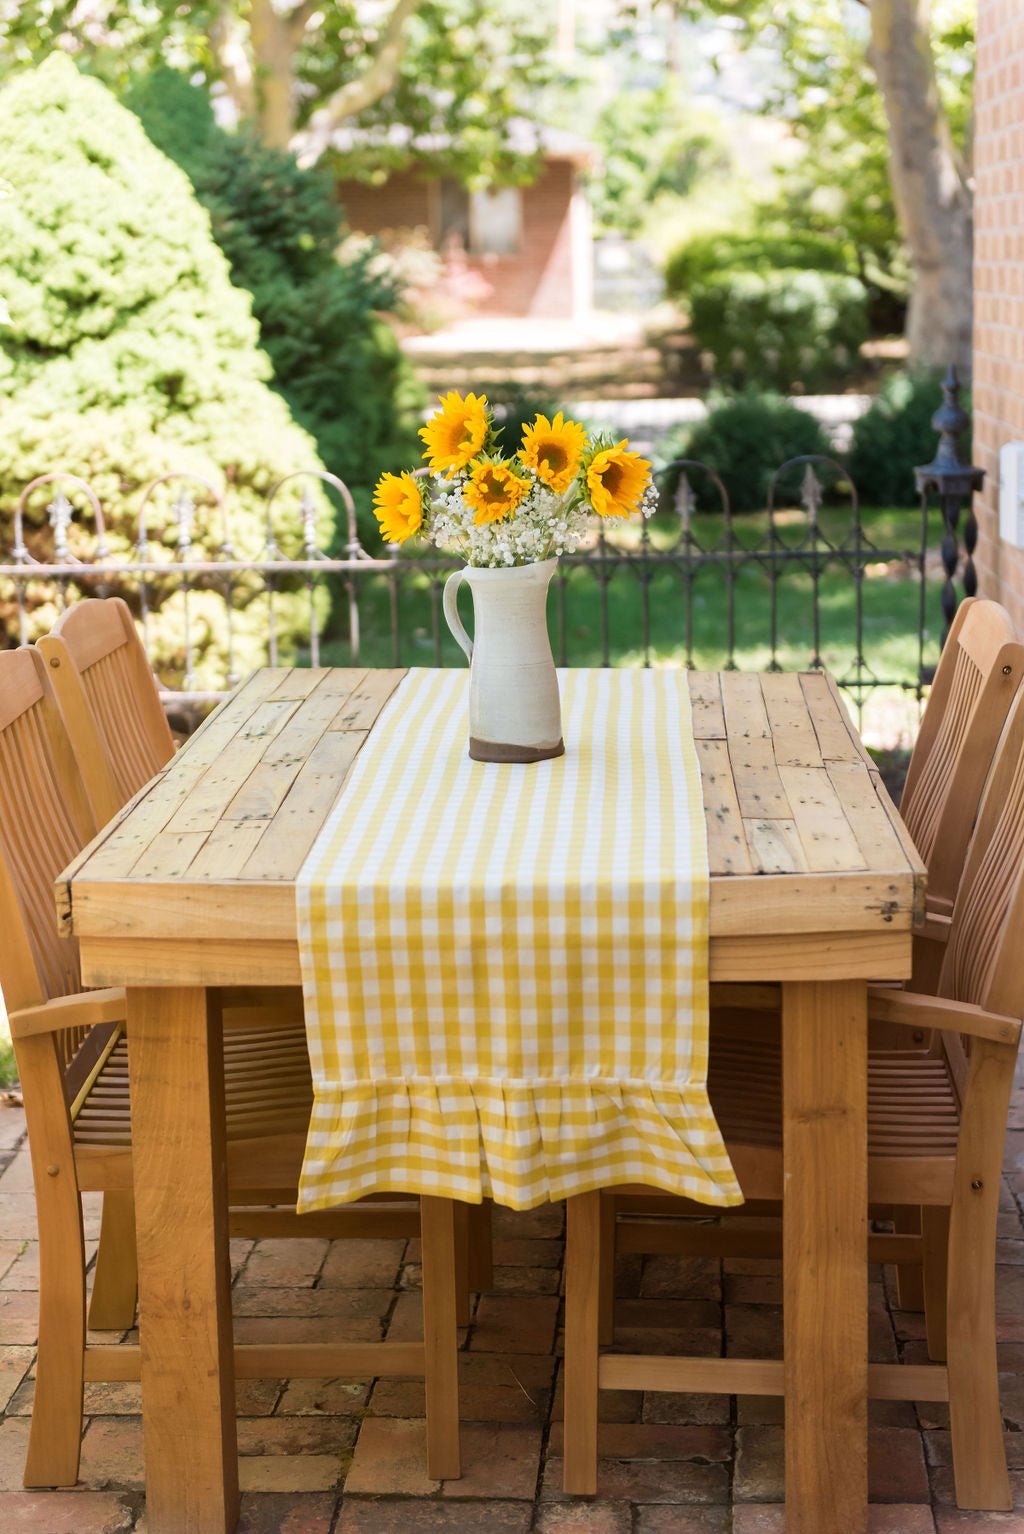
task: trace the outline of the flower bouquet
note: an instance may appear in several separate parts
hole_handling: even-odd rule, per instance
[[[485,396],[470,393],[463,397],[453,391],[441,398],[438,409],[421,431],[429,475],[383,473],[376,487],[374,509],[385,541],[399,545],[416,536],[463,556],[472,568],[518,567],[576,551],[593,513],[603,518],[651,514],[658,504],[648,462],[628,449],[628,441],[599,434],[590,439],[584,427],[559,412],[551,419],[540,413],[525,430],[518,453],[506,457],[498,450],[493,419]]]
[[[470,661],[470,757],[484,761],[535,762],[563,754],[559,689],[546,624],[546,593],[560,555],[576,551],[593,513],[602,518],[652,514],[657,500],[648,462],[603,434],[590,438],[583,426],[558,412],[550,419],[541,413],[525,428],[518,453],[506,457],[498,447],[493,420],[485,396],[452,392],[441,398],[439,408],[421,431],[429,473],[382,474],[375,492],[374,507],[385,541],[397,545],[418,537],[463,557],[467,565],[447,578],[442,604],[450,629]],[[476,636],[471,640],[458,616],[457,595],[463,580],[472,588]]]

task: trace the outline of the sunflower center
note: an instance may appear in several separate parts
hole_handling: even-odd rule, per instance
[[[481,488],[485,496],[493,500],[505,499],[505,487],[496,474],[491,473],[484,476],[481,483]]]
[[[546,443],[538,450],[538,462],[553,472],[559,472],[567,466],[568,458],[566,450],[558,444],[552,443]]]
[[[601,478],[604,489],[613,497],[617,496],[623,480],[623,472],[621,464],[611,461],[602,472]]]

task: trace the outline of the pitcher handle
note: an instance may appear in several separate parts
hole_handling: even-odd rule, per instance
[[[459,617],[457,604],[459,587],[466,573],[463,568],[454,571],[450,574],[445,583],[442,602],[443,612],[451,633],[471,663],[473,653],[473,643]]]

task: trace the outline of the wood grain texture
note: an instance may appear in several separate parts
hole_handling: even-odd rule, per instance
[[[866,998],[864,985],[788,983],[783,989],[784,1343],[786,1413],[786,1524],[789,1534],[815,1534],[832,1527],[854,1534],[867,1534],[867,1047]]]
[[[85,940],[84,967],[91,984],[106,971],[99,954],[106,938],[199,943],[205,984],[245,979],[229,966],[218,970],[216,945],[249,940],[241,962],[248,963],[254,937],[271,947],[259,959],[264,983],[295,984],[298,976],[293,881],[343,787],[347,775],[404,671],[266,669],[253,675],[190,739],[176,757],[68,870],[57,886],[57,903],[65,928]],[[695,736],[702,774],[709,853],[713,961],[716,946],[790,934],[878,935],[908,931],[924,899],[924,870],[828,678],[820,674],[692,673],[690,679]],[[887,955],[880,950],[874,975],[900,978],[906,967],[886,969]],[[750,975],[750,966],[718,977]],[[786,966],[772,972],[779,979],[792,973]],[[761,962],[764,944],[750,958]],[[284,958],[273,945],[292,949]]]
[[[138,1249],[142,1397],[146,1431],[147,1516],[152,1526],[169,1534],[221,1534],[235,1527],[239,1508],[228,1243],[226,1165],[220,1018],[200,988],[134,990],[129,996],[130,1070],[134,1136],[133,1151]]]

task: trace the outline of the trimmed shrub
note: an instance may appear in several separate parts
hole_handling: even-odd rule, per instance
[[[787,390],[795,381],[811,388],[852,363],[868,333],[866,288],[856,277],[790,268],[765,273],[727,272],[707,279],[691,291],[691,325],[700,349],[712,355],[716,377],[734,384],[750,383]]]
[[[229,133],[217,125],[206,93],[172,70],[163,67],[132,87],[125,100],[141,121],[150,139],[185,171],[210,218],[214,237],[230,263],[232,282],[250,292],[263,346],[273,365],[273,386],[283,394],[296,418],[315,438],[324,463],[353,487],[369,488],[382,468],[399,468],[418,452],[416,432],[424,393],[381,312],[394,309],[399,296],[392,269],[372,242],[351,242],[338,254],[345,230],[330,171],[300,168],[292,154],[267,147],[249,133]]]
[[[814,416],[780,395],[749,390],[714,405],[705,420],[668,437],[659,450],[658,458],[662,466],[681,456],[697,459],[720,476],[728,493],[731,510],[739,512],[763,509],[772,475],[787,460],[806,454],[832,455],[829,437]],[[661,481],[665,509],[671,505],[679,475],[669,473]],[[717,501],[713,497],[708,506],[717,509]]]
[[[666,289],[672,297],[686,298],[693,287],[725,271],[769,272],[781,269],[801,269],[857,275],[856,252],[834,237],[808,230],[781,233],[765,231],[760,233],[718,232],[696,236],[675,250],[668,259],[665,270]]]
[[[319,467],[314,442],[290,417],[287,405],[267,384],[271,367],[260,346],[249,297],[230,283],[228,267],[185,175],[150,143],[137,120],[97,81],[80,75],[66,55],[54,54],[36,70],[19,74],[0,94],[0,171],[18,194],[0,203],[0,238],[10,322],[0,333],[0,392],[4,428],[0,438],[0,513],[10,547],[9,517],[18,493],[30,477],[57,467],[91,480],[103,504],[113,553],[126,553],[136,536],[138,489],[156,474],[184,468],[229,486],[233,544],[240,558],[256,558],[263,545],[263,495],[277,478],[296,469]],[[197,684],[221,685],[225,658],[222,599],[201,590],[192,602]],[[150,586],[154,656],[167,681],[181,681],[180,599],[156,578]],[[243,579],[236,589],[238,669],[262,661],[266,608]],[[276,611],[284,652],[309,626],[302,596],[282,593]],[[297,551],[301,545],[296,494],[281,497],[280,546]],[[196,557],[212,554],[221,542],[221,526],[200,515],[193,533]],[[49,549],[49,534],[37,522],[25,532],[34,553]],[[323,537],[329,534],[329,508],[320,500]],[[159,534],[161,506],[154,506],[151,527]],[[165,539],[170,560],[173,528]]]
[[[931,373],[903,373],[890,376],[865,414],[854,425],[849,461],[850,474],[863,503],[878,506],[914,506],[919,500],[913,469],[933,461],[939,437],[930,420],[943,401],[940,377]],[[969,427],[961,439],[961,458],[966,463],[970,461],[971,435]],[[965,392],[960,402],[969,414],[970,400]]]

